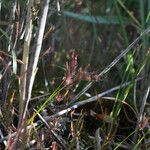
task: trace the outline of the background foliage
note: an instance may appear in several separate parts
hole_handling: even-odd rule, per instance
[[[149,79],[149,62],[150,58],[149,43],[149,23],[150,1],[146,0],[64,0],[42,0],[33,0],[29,1],[17,0],[0,0],[0,63],[0,83],[1,87],[0,94],[0,148],[3,149],[41,149],[45,148],[54,150],[61,149],[148,149],[150,144],[149,137],[149,120],[150,116],[149,93],[150,88]]]

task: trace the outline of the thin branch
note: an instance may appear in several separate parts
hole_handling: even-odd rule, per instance
[[[52,119],[53,118],[60,116],[62,116],[62,115],[67,113],[73,110],[74,109],[78,108],[79,107],[88,103],[89,103],[93,102],[102,97],[119,89],[127,86],[133,82],[127,82],[123,84],[112,88],[99,94],[88,99],[84,100],[80,102],[76,102],[76,103],[66,109],[63,110],[53,115],[46,118],[47,121],[48,119],[48,121]],[[139,78],[134,81],[136,82],[143,79],[144,78]]]
[[[150,82],[149,82],[148,86],[145,92],[141,105],[139,113],[139,114],[138,118],[139,116],[137,123],[134,136],[133,137],[133,141],[135,142],[137,138],[139,127],[139,123],[142,122],[143,118],[143,115],[146,103],[149,95],[150,89]],[[148,79],[150,81],[150,75]]]
[[[25,102],[24,107],[24,113],[22,117],[23,121],[25,118],[26,114],[29,101],[31,97],[31,94],[34,81],[37,70],[37,66],[42,45],[43,37],[46,24],[46,21],[48,12],[49,4],[49,0],[44,0],[43,3],[44,3],[41,16],[40,21],[38,33],[37,38],[36,45],[32,47],[35,48],[35,53],[34,51],[32,58],[30,59],[32,59],[30,63],[30,65],[28,71],[27,79],[26,90]]]
[[[98,98],[104,97],[104,96],[113,92],[121,88],[123,88],[127,86],[133,82],[127,82],[123,84],[112,88],[99,94],[88,99],[84,100],[80,102],[77,102],[71,106],[66,109],[63,110],[55,114],[44,118],[46,122],[47,121],[48,122],[57,117],[59,117],[79,107],[88,103],[92,102],[97,101]],[[42,123],[42,121],[40,120],[36,121],[38,122],[33,123],[33,124],[26,127],[26,131],[27,130],[34,127],[34,128]],[[16,132],[12,133],[12,134],[1,139],[0,138],[0,143],[8,139],[10,137],[8,136],[14,137],[16,134]],[[141,80],[144,78],[139,78],[134,81],[136,82]],[[21,132],[23,133],[25,129],[24,128]]]
[[[99,77],[101,77],[105,74],[114,66],[119,62],[121,58],[123,58],[130,50],[131,52],[132,47],[133,49],[134,47],[139,41],[143,36],[147,35],[150,31],[150,27],[149,27],[142,33],[141,34],[141,35],[134,40],[128,47],[121,52],[121,54],[116,57],[109,65],[105,67],[105,69],[100,72],[98,76]],[[81,96],[92,86],[93,82],[91,82],[93,81],[89,82],[85,88],[80,92],[79,93],[73,100],[73,102],[79,98]]]
[[[56,133],[48,123],[36,110],[34,110],[37,114],[38,116],[41,120],[43,122],[53,135],[64,148],[66,149],[66,145],[68,145],[66,143],[61,136]]]
[[[28,6],[26,20],[25,33],[24,37],[23,54],[23,59],[22,57],[23,64],[21,65],[20,78],[19,90],[20,94],[19,105],[19,126],[22,121],[23,110],[25,101],[26,88],[27,74],[28,64],[29,56],[29,52],[30,46],[32,35],[32,16],[31,9],[33,5],[33,0],[31,0],[28,2]]]
[[[142,121],[143,117],[143,115],[146,103],[149,95],[150,89],[150,82],[145,92],[141,105],[139,115],[140,115],[139,120],[140,121]]]

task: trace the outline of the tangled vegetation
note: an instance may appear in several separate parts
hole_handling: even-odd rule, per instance
[[[75,150],[131,150],[150,149],[150,102],[149,98],[150,86],[150,53],[149,44],[150,22],[150,0],[49,0],[0,0],[0,90],[0,149],[13,150],[39,149],[43,150]]]

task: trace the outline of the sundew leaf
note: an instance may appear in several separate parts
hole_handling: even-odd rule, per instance
[[[109,24],[120,24],[119,20],[117,16],[95,16],[83,15],[78,13],[74,13],[69,11],[63,11],[63,15],[67,17],[69,17],[80,20],[91,23],[98,24],[106,24],[104,25]],[[126,18],[125,21],[124,19],[125,23],[129,23],[129,22]]]

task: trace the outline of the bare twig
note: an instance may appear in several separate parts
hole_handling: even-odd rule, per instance
[[[131,84],[131,82],[127,82],[123,84],[112,88],[106,91],[99,94],[88,99],[84,100],[80,102],[76,102],[76,103],[66,109],[63,110],[53,115],[46,118],[46,120],[50,120],[56,117],[60,116],[69,112],[72,110],[77,108],[88,103],[96,101],[97,99],[102,97],[119,89],[127,86],[130,84]],[[144,78],[139,78],[135,80],[136,82],[143,79]]]
[[[123,58],[130,50],[131,52],[131,50],[139,41],[143,36],[147,35],[150,31],[150,27],[149,27],[142,33],[141,34],[141,35],[134,40],[128,47],[121,52],[121,54],[116,57],[109,65],[105,67],[105,69],[100,72],[98,76],[99,78],[103,76],[105,74],[114,66],[119,62],[121,58]],[[82,91],[80,91],[78,95],[77,94],[73,100],[73,102],[79,98],[81,96],[92,86],[93,82],[92,81],[90,82],[86,85]]]
[[[143,121],[143,116],[146,103],[149,95],[150,89],[150,75],[148,79],[149,80],[149,84],[145,92],[142,102],[140,106],[142,106],[140,108],[138,120],[136,127],[135,132],[133,139],[134,143],[136,141],[139,128],[139,123]]]
[[[29,51],[30,45],[32,34],[32,16],[31,9],[33,5],[33,0],[32,0],[28,2],[28,7],[26,19],[25,33],[24,37],[23,54],[23,59],[22,57],[23,64],[21,66],[20,79],[19,90],[20,94],[19,107],[19,116],[20,114],[19,122],[19,126],[22,121],[22,119],[24,108],[23,110],[25,101],[26,88],[27,72],[28,67]]]
[[[66,145],[68,145],[66,143],[61,136],[57,134],[47,122],[37,111],[34,112],[36,112],[38,116],[41,120],[51,132],[53,135],[64,148],[66,149]]]
[[[43,38],[46,22],[48,12],[49,4],[49,0],[44,0],[43,3],[44,3],[41,16],[40,21],[38,33],[36,43],[34,47],[33,45],[33,49],[35,49],[35,53],[34,51],[33,55],[31,59],[32,59],[31,61],[28,69],[26,89],[25,102],[24,106],[22,119],[24,120],[26,115],[28,104],[31,97],[31,94],[34,81],[37,70],[37,66],[41,49]]]
[[[44,118],[47,122],[52,120],[57,117],[61,116],[79,107],[88,103],[96,101],[99,98],[104,97],[104,96],[113,92],[121,88],[128,86],[130,83],[131,85],[131,82],[127,82],[123,84],[112,88],[99,94],[88,99],[84,100],[80,102],[77,102],[71,106],[66,109],[63,110],[55,114]],[[42,121],[40,120],[36,122],[31,125],[27,126],[26,130],[27,129],[29,129],[37,126],[41,124]],[[5,137],[1,139],[0,138],[0,143],[8,139],[8,136]],[[14,137],[16,135],[16,131],[15,133],[13,133],[12,132],[11,137]],[[136,82],[141,80],[144,78],[139,78],[134,81]],[[20,132],[24,132],[25,129],[24,129]]]

